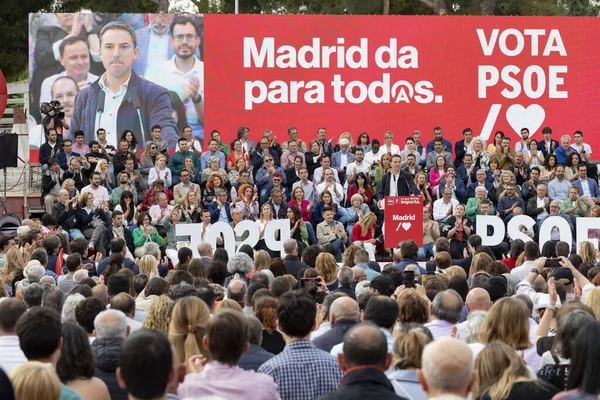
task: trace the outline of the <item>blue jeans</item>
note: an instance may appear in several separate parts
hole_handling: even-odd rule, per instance
[[[308,233],[308,237],[309,245],[317,244],[317,240],[314,229],[311,223],[309,222],[304,222],[305,225]]]
[[[71,229],[69,232],[69,234],[71,238],[71,240],[83,238],[85,238],[85,237],[82,232],[78,229]]]
[[[434,247],[434,243],[429,243],[431,244],[426,244],[421,248],[418,249],[417,260],[418,261],[428,261],[430,257],[434,255],[433,249]]]
[[[349,215],[346,209],[340,206],[338,206],[338,210],[339,219],[337,219],[339,222],[345,225],[348,221],[349,217]]]
[[[337,263],[342,261],[342,252],[344,248],[344,247],[343,243],[341,239],[336,239],[330,243],[333,247],[335,251],[335,255]]]

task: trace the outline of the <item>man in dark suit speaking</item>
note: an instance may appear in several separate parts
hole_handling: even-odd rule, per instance
[[[385,196],[403,196],[420,195],[419,191],[410,173],[409,173],[400,169],[402,159],[399,154],[393,154],[391,161],[391,168],[390,172],[386,173],[378,186],[377,195],[377,205],[381,211],[383,208],[383,204]]]
[[[151,140],[150,127],[156,125],[161,126],[162,139],[166,140],[170,148],[175,148],[179,136],[173,114],[169,93],[167,89],[141,78],[132,71],[132,65],[138,54],[135,32],[128,24],[120,21],[113,21],[104,26],[100,33],[100,57],[106,71],[97,81],[80,91],[75,100],[74,110],[70,131],[84,130],[86,142],[97,139],[93,135],[100,128],[106,129],[108,143],[116,147],[122,133],[127,129],[132,130],[139,144]]]

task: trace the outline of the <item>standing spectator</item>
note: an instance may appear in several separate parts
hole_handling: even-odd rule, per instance
[[[287,344],[283,352],[261,365],[258,372],[267,374],[273,377],[278,386],[278,391],[282,400],[311,400],[337,390],[342,374],[335,360],[331,355],[316,348],[313,343],[308,340],[315,323],[316,309],[314,300],[306,294],[298,292],[289,292],[282,295],[277,310],[278,325],[284,335]]]
[[[19,345],[19,337],[17,336],[16,327],[18,319],[27,312],[27,306],[23,301],[15,298],[9,298],[1,302],[0,311],[0,368],[8,373],[19,364],[25,363],[27,359]]]
[[[566,160],[570,154],[577,151],[571,147],[571,138],[567,135],[563,135],[561,138],[561,146],[557,148],[555,152],[556,160],[559,165],[566,166]]]
[[[201,168],[203,169],[207,167],[201,165],[200,161],[194,152],[189,150],[189,144],[186,138],[181,137],[178,141],[179,150],[170,157],[168,165],[170,170],[172,174],[173,184],[179,183],[179,176],[180,172],[184,169],[184,161],[187,157],[192,158],[195,169]],[[203,158],[209,152],[202,154]]]

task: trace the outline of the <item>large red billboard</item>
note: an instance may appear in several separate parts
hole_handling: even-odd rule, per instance
[[[500,130],[516,139],[521,128],[528,127],[534,139],[541,139],[541,127],[553,127],[554,138],[580,130],[596,154],[600,151],[600,137],[595,133],[600,121],[600,96],[597,82],[600,71],[600,20],[592,18],[525,17],[521,18],[495,17],[343,16],[211,15],[205,17],[205,50],[208,61],[205,66],[206,130],[218,129],[225,139],[232,139],[239,126],[249,126],[253,140],[266,128],[272,129],[283,141],[288,127],[297,126],[304,141],[315,137],[317,127],[324,126],[332,138],[347,130],[355,139],[362,130],[380,139],[388,129],[395,134],[394,143],[401,144],[416,128],[424,133],[425,142],[432,139],[434,126],[441,126],[447,139],[460,140],[465,126],[487,139]]]

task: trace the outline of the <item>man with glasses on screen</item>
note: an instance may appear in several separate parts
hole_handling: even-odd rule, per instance
[[[203,100],[204,94],[204,64],[195,54],[200,45],[201,40],[193,17],[185,15],[178,15],[173,20],[170,27],[170,42],[175,54],[168,62],[155,64],[149,68],[146,75],[147,79],[160,85],[177,94],[185,106],[187,122],[192,129],[193,136],[199,139],[202,146],[204,137],[204,104]]]
[[[139,52],[134,30],[125,22],[113,21],[104,26],[100,33],[100,57],[106,71],[97,81],[82,90],[75,100],[74,114],[71,123],[71,131],[82,130],[85,134],[85,143],[94,140],[96,129],[103,128],[107,131],[107,142],[115,147],[118,143],[120,133],[131,128],[138,143],[144,143],[151,138],[150,126],[160,125],[162,130],[162,139],[166,140],[170,147],[174,148],[179,137],[168,90],[140,77],[132,71],[132,65]]]

